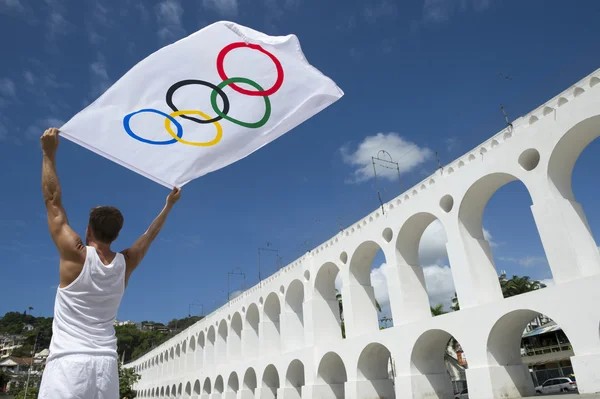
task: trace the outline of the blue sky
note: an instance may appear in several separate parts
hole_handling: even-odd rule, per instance
[[[338,232],[339,225],[352,223],[378,206],[374,182],[364,168],[374,148],[384,148],[400,159],[403,168],[402,181],[405,189],[436,169],[435,151],[446,164],[503,128],[504,122],[498,104],[503,103],[512,120],[532,109],[599,67],[598,41],[600,12],[595,1],[421,0],[409,1],[375,0],[259,0],[252,2],[233,0],[0,0],[0,166],[3,190],[0,199],[0,313],[34,306],[36,315],[51,316],[58,277],[58,258],[47,230],[40,186],[41,153],[38,138],[46,127],[58,126],[91,102],[138,61],[163,46],[218,20],[231,20],[272,35],[297,34],[308,60],[343,88],[345,97],[296,129],[238,163],[187,184],[180,201],[141,267],[134,273],[117,318],[121,319],[166,321],[187,315],[190,303],[196,301],[209,311],[227,298],[227,273],[237,266],[247,273],[247,286],[256,284],[257,248],[272,243],[287,264],[303,253],[306,240],[311,248]],[[119,207],[125,215],[125,227],[114,248],[123,249],[142,233],[163,205],[167,189],[63,139],[58,153],[58,169],[69,219],[75,230],[84,235],[89,208],[107,203]],[[552,277],[529,209],[530,199],[521,183],[510,183],[493,196],[484,215],[484,226],[491,236],[498,269],[543,280]],[[599,241],[600,210],[594,206],[599,193],[597,179],[599,143],[595,141],[585,150],[574,171],[574,190]],[[437,230],[432,225],[420,258],[425,267],[432,302],[447,301],[452,282]],[[384,201],[398,194],[398,181],[385,180]],[[275,272],[275,257],[264,254],[263,275]],[[374,261],[373,285],[381,281],[380,256]]]

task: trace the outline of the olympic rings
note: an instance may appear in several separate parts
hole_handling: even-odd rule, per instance
[[[131,117],[137,114],[147,112],[156,113],[165,117],[176,125],[178,131],[176,137],[181,138],[183,134],[183,128],[180,123],[176,121],[173,117],[165,113],[155,109],[144,109],[131,113],[125,116],[123,120],[123,124],[126,131],[131,137],[145,143],[149,144],[160,145],[165,145],[177,143],[177,139],[173,138],[172,140],[162,141],[154,141],[146,139],[136,135],[130,128],[130,121]]]
[[[170,125],[174,117],[180,116],[184,117],[184,114],[194,114],[202,116],[206,120],[210,120],[211,117],[200,111],[194,110],[185,110],[171,113],[170,116],[173,118],[166,118],[164,124],[167,131],[174,139],[183,144],[194,146],[212,146],[217,144],[221,140],[222,136],[222,129],[221,125],[217,122],[213,122],[216,128],[217,132],[216,137],[212,141],[206,142],[192,142],[184,140],[177,136],[172,130]],[[216,91],[212,93],[217,93]]]
[[[266,124],[271,114],[271,106],[269,98],[267,96],[263,97],[265,102],[265,113],[262,119],[258,122],[252,123],[240,121],[229,116],[219,110],[216,100],[217,91],[213,91],[211,95],[211,104],[214,111],[221,117],[231,122],[247,128],[259,128]],[[264,90],[258,83],[246,78],[237,78],[230,78],[226,80],[218,85],[219,89],[221,89],[227,85],[234,86],[233,82],[244,83],[248,84],[259,90]]]
[[[229,79],[224,70],[224,66],[223,65],[225,57],[231,50],[242,47],[248,47],[252,49],[257,50],[267,55],[274,62],[277,72],[277,78],[275,83],[269,90],[252,91],[241,88],[235,84],[231,84],[231,88],[239,93],[251,96],[268,96],[273,94],[278,91],[282,84],[284,79],[284,72],[281,63],[275,56],[258,45],[242,42],[236,42],[228,45],[222,49],[217,58],[217,70],[221,79],[225,80]]]
[[[255,129],[264,126],[268,121],[271,115],[271,103],[268,97],[276,92],[281,88],[284,78],[283,68],[279,60],[272,54],[259,45],[242,42],[236,42],[223,47],[217,57],[216,64],[217,72],[224,81],[217,85],[203,80],[187,79],[174,83],[167,91],[165,101],[173,113],[167,114],[157,109],[145,108],[126,115],[123,119],[123,126],[128,135],[141,142],[154,145],[167,145],[177,143],[201,147],[209,147],[218,144],[223,136],[223,130],[221,125],[218,121],[224,119],[240,126]],[[277,72],[277,77],[273,86],[266,91],[259,84],[247,78],[235,77],[229,78],[224,71],[223,63],[226,56],[232,49],[244,47],[259,51],[266,55],[274,62]],[[228,116],[230,108],[230,102],[223,89],[228,85],[236,92],[250,96],[259,96],[264,98],[265,106],[265,112],[262,118],[257,122],[244,122]],[[184,85],[199,84],[212,89],[210,99],[212,107],[217,116],[213,118],[201,111],[195,110],[186,110],[180,111],[173,102],[174,93]],[[137,114],[151,112],[165,117],[164,126],[172,140],[156,141],[143,138],[137,135],[131,130],[130,121],[131,117]],[[215,138],[207,142],[193,142],[182,139],[183,133],[183,126],[174,118],[179,117],[201,124],[215,124],[216,134]],[[256,91],[247,90],[239,87],[234,83],[243,83],[254,87]],[[221,96],[223,103],[223,109],[218,108],[217,95]],[[177,127],[177,134],[172,131],[172,123]],[[200,115],[203,119],[192,117],[187,115]]]
[[[173,96],[176,90],[183,86],[193,84],[197,84],[206,86],[212,89],[214,93],[218,93],[221,97],[223,101],[223,109],[222,113],[226,115],[229,111],[230,105],[229,100],[225,93],[218,87],[212,83],[200,80],[191,80],[186,80],[180,81],[172,85],[168,90],[166,96],[166,101],[168,106],[175,112],[179,111],[173,103]],[[202,124],[206,124],[216,122],[222,119],[222,117],[218,116],[212,119],[209,117],[205,119],[206,120],[185,116],[187,115],[179,115],[183,118]]]

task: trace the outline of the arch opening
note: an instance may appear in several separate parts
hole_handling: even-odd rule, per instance
[[[279,297],[277,293],[273,292],[267,296],[264,305],[263,327],[262,331],[263,335],[263,340],[262,340],[265,350],[270,351],[276,351],[280,349],[280,343],[281,332],[280,328],[281,310],[281,306]]]
[[[255,303],[248,306],[245,319],[245,325],[243,329],[243,335],[242,345],[243,351],[246,356],[252,357],[257,356],[259,344],[259,325],[260,319],[258,307]]]
[[[227,348],[228,332],[227,323],[225,319],[224,319],[219,323],[216,344],[215,354],[215,358],[216,362],[221,363],[226,361],[227,355]]]
[[[391,399],[395,399],[394,378],[393,361],[390,351],[383,345],[379,343],[371,343],[366,346],[360,354],[357,367],[358,375],[357,389],[359,397],[383,397]]]
[[[530,309],[518,309],[502,316],[494,325],[490,331],[487,342],[487,350],[488,362],[492,365],[490,374],[493,390],[504,392],[514,398],[562,392],[568,392],[575,393],[576,379],[570,359],[575,353],[566,333],[561,326],[547,316]]]
[[[382,248],[375,241],[365,241],[357,247],[350,260],[349,270],[350,274],[350,281],[347,288],[342,287],[342,291],[350,292],[352,327],[345,326],[346,334],[358,335],[393,326],[391,303],[390,304],[387,276],[388,271],[391,267],[387,262]]]
[[[421,397],[418,395],[429,395],[429,397],[440,399],[460,394],[468,394],[466,371],[467,365],[466,358],[459,342],[450,334],[444,330],[434,329],[425,332],[418,338],[413,347],[410,360],[412,375],[413,397]]]
[[[229,377],[227,387],[227,391],[237,393],[239,389],[239,381],[238,376],[236,372],[232,372]]]
[[[245,391],[252,394],[252,396],[254,396],[256,388],[257,388],[257,378],[255,370],[253,368],[249,368],[245,373],[243,383],[243,392]]]
[[[552,274],[533,215],[535,211],[530,194],[526,186],[514,176],[506,173],[493,173],[481,178],[470,187],[464,197],[459,210],[459,224],[462,237],[469,252],[470,268],[478,277],[479,298],[470,297],[469,301],[487,302],[524,293],[545,287],[544,282],[552,279]],[[483,228],[484,223],[493,233],[494,241],[491,234]],[[495,241],[503,242],[499,248]],[[506,275],[512,276],[509,280]]]
[[[289,364],[288,369],[286,373],[285,388],[284,397],[292,399],[302,399],[302,388],[305,384],[305,373],[304,364],[300,360],[296,359]]]
[[[302,348],[304,345],[304,285],[300,280],[296,279],[291,282],[286,291],[285,297],[284,326],[285,327],[283,344],[287,350],[292,350],[298,348]]]
[[[224,384],[223,377],[220,375],[216,378],[214,388],[215,393],[220,394],[222,394],[224,391]]]
[[[403,295],[409,296],[412,306],[406,309],[399,316],[409,321],[422,319],[446,313],[451,305],[449,301],[454,292],[454,278],[450,262],[448,258],[447,245],[448,240],[445,228],[439,219],[433,213],[421,212],[410,216],[401,227],[396,244],[399,277]]]
[[[578,262],[588,275],[599,271],[593,266],[598,264],[600,260],[593,251],[594,247],[598,248],[599,238],[595,236],[591,227],[596,225],[600,217],[600,212],[595,205],[600,191],[597,185],[592,183],[595,179],[595,172],[597,168],[597,155],[600,148],[600,122],[600,114],[576,123],[559,141],[553,150],[549,160],[548,169],[548,176],[552,190],[570,202],[564,203],[565,209],[561,211],[571,222],[571,233],[579,236],[578,240],[582,245],[577,250]],[[578,195],[575,195],[574,188],[576,186]],[[585,261],[590,258],[594,261]]]
[[[266,367],[263,374],[261,394],[261,398],[268,399],[275,399],[277,396],[277,390],[280,386],[279,377],[277,370],[274,365],[271,364]]]
[[[339,339],[345,336],[344,326],[342,322],[343,318],[342,312],[341,293],[336,285],[339,269],[335,263],[329,262],[321,266],[317,273],[314,284],[315,293],[313,301],[313,313],[316,320],[322,321],[314,326],[315,334],[315,340],[326,342],[330,340]]]
[[[313,396],[328,399],[345,399],[345,384],[347,381],[347,375],[345,366],[340,356],[334,352],[329,352],[324,355],[319,364],[317,372],[317,379],[314,386]]]
[[[193,390],[193,394],[196,395],[200,395],[201,391],[200,382],[199,380],[196,380],[194,384]]]
[[[229,354],[234,358],[241,354],[242,336],[242,327],[243,325],[241,315],[239,312],[235,312],[231,320],[230,329],[231,331],[228,340],[229,350]]]
[[[204,382],[203,387],[202,393],[210,395],[212,391],[211,383],[210,378],[207,377]]]

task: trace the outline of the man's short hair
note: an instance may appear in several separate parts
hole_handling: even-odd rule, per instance
[[[116,207],[108,206],[101,206],[90,209],[89,226],[95,239],[108,244],[112,243],[117,237],[123,225],[124,219],[120,211]]]

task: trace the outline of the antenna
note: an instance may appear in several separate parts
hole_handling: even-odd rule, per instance
[[[500,104],[500,107],[503,113],[505,120],[507,124],[511,129],[513,128],[513,124],[509,121],[507,114],[502,104]]]
[[[400,184],[400,191],[401,193],[401,188],[399,164],[393,161],[392,157],[386,150],[381,150],[377,153],[377,157],[371,157],[373,165],[376,186],[379,200],[383,215],[385,212],[381,196],[381,193],[379,188],[377,172],[376,165],[376,159],[380,163],[379,166],[384,168],[391,169],[396,169],[397,171]],[[386,154],[389,159],[383,159],[379,157]],[[395,165],[395,168],[391,167],[391,165]]]
[[[277,257],[278,255],[278,250],[276,249],[271,249],[270,246],[273,245],[269,242],[267,242],[266,245],[267,248],[258,248],[258,272],[259,286],[262,286],[261,271],[261,251],[275,252]]]
[[[438,152],[436,151],[435,153],[438,165],[438,169],[442,170],[443,172],[443,166],[441,164]]]

